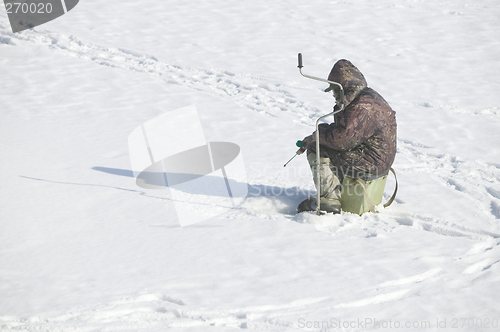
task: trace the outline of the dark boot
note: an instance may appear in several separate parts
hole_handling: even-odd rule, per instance
[[[312,197],[309,198],[304,200],[298,205],[297,209],[297,213],[306,212],[316,211],[316,199]],[[321,202],[321,210],[330,213],[340,213],[341,211],[336,201],[332,204],[331,200],[323,198],[320,198]]]
[[[315,211],[315,206],[313,206],[313,202],[314,202],[312,198],[307,198],[300,203],[297,208],[297,213],[299,213],[309,211]]]

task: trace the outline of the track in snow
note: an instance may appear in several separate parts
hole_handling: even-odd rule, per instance
[[[292,110],[302,116],[301,120],[308,124],[320,114],[319,110],[299,100],[291,93],[286,90],[284,85],[254,76],[237,74],[226,71],[183,67],[159,61],[156,57],[124,49],[103,47],[92,43],[85,42],[74,36],[34,29],[18,34],[7,32],[5,26],[0,25],[0,41],[12,45],[20,45],[27,42],[33,44],[42,45],[68,55],[93,62],[99,65],[139,72],[161,77],[166,83],[178,85],[198,91],[213,93],[222,96],[230,97],[232,101],[239,105],[252,110],[274,116],[280,112],[287,112]]]

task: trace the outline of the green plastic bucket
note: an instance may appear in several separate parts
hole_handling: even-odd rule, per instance
[[[357,178],[345,177],[342,183],[342,188],[340,202],[341,200],[341,209],[344,211],[360,215],[366,212],[371,212],[375,211],[375,207],[380,204],[381,204],[387,179],[387,175],[373,180],[367,181]]]

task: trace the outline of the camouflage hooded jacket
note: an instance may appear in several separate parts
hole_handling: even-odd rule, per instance
[[[344,100],[345,109],[335,115],[334,123],[320,125],[320,136],[321,154],[326,155],[330,158],[334,167],[343,175],[368,179],[379,177],[387,174],[394,160],[396,152],[396,133],[397,129],[395,113],[384,99],[376,91],[367,87],[367,83],[361,72],[350,62],[346,60],[340,60],[335,64],[330,73],[328,79],[339,83],[343,86],[345,95]],[[314,143],[309,145],[314,150]],[[314,132],[312,139],[316,138]]]

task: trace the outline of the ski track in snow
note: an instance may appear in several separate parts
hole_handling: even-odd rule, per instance
[[[420,290],[425,289],[426,283],[441,282],[446,275],[447,282],[461,282],[460,277],[445,268],[434,268],[421,273],[383,282],[374,289],[361,289],[354,295],[355,299],[350,301],[337,302],[335,298],[326,297],[301,299],[288,303],[224,309],[195,307],[180,298],[163,293],[142,293],[122,298],[96,307],[76,308],[62,314],[42,315],[27,317],[0,316],[0,329],[5,332],[22,330],[33,331],[43,330],[50,331],[66,331],[71,330],[80,331],[153,330],[169,328],[210,328],[249,329],[279,331],[288,331],[295,328],[296,317],[305,317],[326,308],[337,310],[353,310],[360,307],[372,306],[397,301],[419,293]],[[496,264],[500,262],[500,240],[491,238],[476,244],[462,256],[453,259],[463,267],[462,275],[467,276],[472,280],[478,278]],[[452,258],[442,258],[448,260]]]
[[[163,293],[140,293],[94,307],[78,308],[59,314],[45,314],[28,317],[0,316],[0,331],[17,331],[21,330],[34,331],[42,330],[53,331],[64,331],[73,330],[78,331],[155,330],[169,328],[197,328],[246,329],[280,331],[296,330],[297,317],[304,317],[329,308],[337,311],[354,310],[361,307],[374,306],[385,303],[397,301],[416,295],[430,283],[441,282],[445,279],[449,283],[462,282],[461,277],[446,268],[433,268],[424,272],[386,281],[373,288],[361,289],[353,295],[353,300],[339,301],[334,297],[306,298],[287,303],[233,308],[208,308],[191,306],[189,302],[181,298]],[[449,262],[453,260],[459,264],[457,268],[462,270],[462,275],[472,280],[478,278],[500,261],[500,239],[489,238],[477,243],[461,257],[439,257]]]
[[[342,303],[334,307],[336,308],[345,308],[360,307],[375,304],[379,304],[387,302],[399,300],[401,299],[411,291],[408,289],[401,290],[388,293],[381,294],[368,298],[366,298],[352,302],[346,303]]]
[[[304,299],[281,305],[270,305],[247,307],[225,310],[197,308],[191,308],[181,300],[159,293],[148,293],[126,298],[93,308],[82,308],[59,315],[49,316],[35,316],[21,319],[8,316],[0,316],[0,328],[4,331],[13,331],[19,328],[30,330],[37,330],[41,328],[52,331],[62,331],[79,326],[85,326],[85,328],[78,328],[77,331],[92,331],[96,329],[103,331],[124,329],[129,330],[138,330],[156,328],[169,328],[218,327],[241,329],[256,328],[277,331],[285,330],[291,327],[291,322],[279,318],[283,316],[312,313],[310,305],[324,305],[326,298],[320,298]]]
[[[9,33],[4,26],[0,25],[0,42],[15,45],[26,42],[38,45],[43,45],[68,55],[91,61],[99,65],[139,72],[161,77],[168,84],[178,85],[198,91],[213,93],[222,96],[230,97],[232,101],[241,106],[273,117],[280,112],[287,112],[292,108],[302,116],[301,121],[309,125],[313,119],[317,118],[320,111],[299,100],[292,94],[286,90],[283,84],[271,82],[265,79],[250,75],[236,74],[231,72],[178,66],[161,62],[154,56],[138,53],[131,50],[105,47],[83,41],[72,35],[67,35],[39,30],[29,30],[19,34]]]
[[[398,165],[398,172],[420,172],[425,173],[430,176],[438,176],[444,184],[466,196],[474,205],[478,207],[477,211],[485,218],[489,218],[493,222],[498,222],[500,219],[500,214],[498,210],[499,197],[498,192],[494,187],[500,183],[500,167],[494,164],[476,161],[461,160],[459,157],[444,153],[440,153],[431,147],[426,146],[403,139],[398,139],[398,154],[403,155],[409,162]]]

